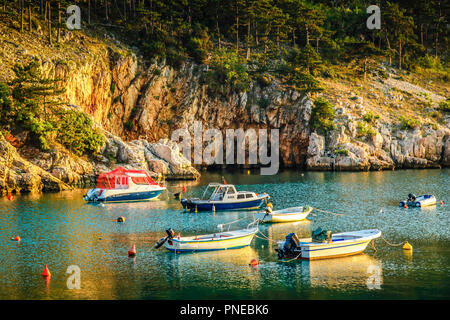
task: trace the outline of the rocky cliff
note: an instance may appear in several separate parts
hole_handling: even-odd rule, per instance
[[[310,121],[313,102],[317,96],[305,95],[285,88],[268,74],[263,81],[255,81],[247,92],[231,93],[226,96],[212,93],[201,78],[208,68],[189,61],[176,70],[163,61],[146,64],[136,50],[124,47],[116,40],[95,40],[82,34],[74,36],[69,32],[62,37],[65,44],[74,46],[74,52],[70,53],[54,48],[52,52],[41,51],[33,39],[8,37],[2,32],[3,53],[2,80],[11,78],[11,66],[16,61],[23,61],[33,56],[39,56],[46,75],[62,78],[66,91],[62,100],[92,116],[97,126],[104,130],[107,142],[97,157],[76,157],[56,145],[48,154],[23,147],[18,151],[2,138],[2,165],[0,189],[9,191],[58,189],[91,184],[99,172],[121,165],[148,169],[156,174],[162,173],[170,178],[195,178],[200,175],[180,153],[177,145],[167,140],[175,129],[186,128],[192,133],[194,121],[201,121],[204,128],[231,129],[262,129],[280,129],[280,158],[282,166],[313,170],[373,170],[403,168],[432,168],[450,165],[450,121],[447,113],[437,118],[429,115],[436,112],[438,103],[448,97],[448,88],[439,94],[402,80],[398,71],[383,67],[387,77],[372,76],[368,81],[353,79],[325,79],[326,91],[321,94],[334,104],[336,129],[324,135],[310,129]],[[403,128],[397,119],[400,114],[413,115],[422,122],[415,128]],[[377,114],[376,120],[370,122],[369,135],[363,131],[367,114]]]

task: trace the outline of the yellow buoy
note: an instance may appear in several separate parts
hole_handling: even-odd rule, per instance
[[[247,174],[250,175],[250,170],[249,171],[248,169]]]
[[[413,248],[409,243],[407,240],[406,243],[403,245],[402,249],[405,250],[413,250]]]

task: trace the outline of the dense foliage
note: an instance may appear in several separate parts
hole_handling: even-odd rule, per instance
[[[226,83],[238,90],[247,90],[249,80],[261,79],[261,75],[269,73],[280,78],[286,86],[306,92],[313,92],[322,90],[318,75],[333,76],[330,65],[342,63],[352,66],[365,77],[371,70],[373,62],[379,59],[395,67],[418,71],[424,68],[430,68],[440,72],[444,82],[449,80],[448,57],[449,40],[448,17],[448,2],[441,0],[396,1],[336,0],[165,0],[80,0],[75,3],[81,7],[83,28],[110,27],[111,33],[119,30],[123,39],[138,47],[147,59],[164,59],[177,68],[188,58],[210,65],[217,72],[209,74],[209,82],[215,81],[217,89]],[[27,0],[11,1],[3,0],[3,11],[17,16],[22,32],[32,28],[30,14],[37,16],[43,30],[48,33],[48,38],[52,43],[52,31],[58,42],[61,28],[66,28],[61,19],[71,1]],[[367,29],[366,22],[371,14],[365,10],[374,3],[381,8],[381,29]]]

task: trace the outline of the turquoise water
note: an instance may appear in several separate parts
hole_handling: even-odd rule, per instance
[[[97,205],[84,204],[82,197],[86,189],[52,194],[15,196],[12,201],[0,197],[0,299],[439,299],[450,298],[450,169],[348,173],[286,171],[275,176],[241,173],[204,173],[200,181],[167,183],[169,192],[164,193],[159,201]],[[165,234],[164,230],[170,227],[184,235],[210,233],[217,230],[216,225],[241,219],[232,226],[237,229],[244,227],[250,222],[255,211],[186,213],[172,195],[185,185],[189,196],[199,196],[208,182],[219,181],[222,175],[239,190],[245,190],[269,193],[275,209],[306,204],[324,210],[345,214],[341,217],[316,211],[303,222],[260,226],[261,234],[246,248],[221,252],[208,252],[189,254],[174,254],[163,249],[153,250],[154,243]],[[412,254],[388,245],[381,238],[375,242],[376,252],[369,246],[364,253],[356,256],[308,262],[304,261],[281,262],[277,259],[274,241],[283,239],[289,232],[295,232],[301,237],[310,236],[311,230],[320,227],[337,232],[374,228],[380,229],[385,239],[394,244],[408,240],[414,247]],[[421,209],[403,209],[396,205],[411,192],[416,194],[431,193],[445,204]],[[81,271],[81,289],[68,289],[67,282],[70,275],[65,272],[70,265],[77,265]],[[52,274],[50,281],[45,282],[40,275],[46,263]],[[137,244],[137,256],[129,259],[127,252],[133,243]],[[250,259],[258,259],[260,263],[255,269],[249,266]],[[123,215],[127,221],[118,225],[116,218]],[[20,243],[9,240],[17,234],[22,238]]]

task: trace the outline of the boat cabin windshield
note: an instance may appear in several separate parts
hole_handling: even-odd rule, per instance
[[[220,201],[226,198],[233,197],[233,195],[237,193],[235,187],[232,185],[214,184],[210,184],[203,193],[202,200],[205,200]]]

